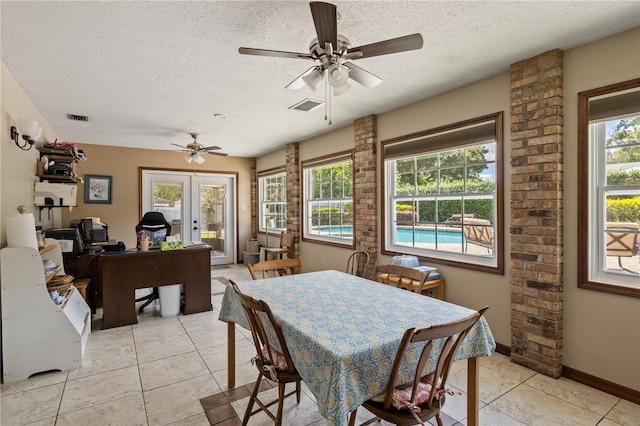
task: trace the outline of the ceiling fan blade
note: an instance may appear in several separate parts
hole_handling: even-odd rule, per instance
[[[360,51],[362,52],[362,56],[353,59],[365,58],[401,52],[420,49],[423,47],[423,39],[421,34],[417,33],[366,45],[355,47],[348,49],[347,56],[353,52]]]
[[[312,55],[308,53],[301,53],[291,52],[272,50],[241,47],[238,50],[240,54],[261,56],[278,57],[290,58],[297,59],[314,59]]]
[[[319,46],[324,48],[326,43],[330,43],[334,50],[337,46],[337,9],[335,5],[322,2],[311,2],[310,7],[312,16],[316,30]]]
[[[207,154],[215,155],[220,156],[228,156],[228,154],[227,153],[213,152],[208,152],[207,150]]]
[[[308,69],[295,79],[286,86],[285,85],[285,89],[289,89],[296,90],[301,88],[305,86],[305,82],[304,82],[303,78],[313,70],[317,67],[313,66]]]
[[[350,69],[349,77],[360,84],[368,88],[372,88],[376,86],[382,82],[382,79],[352,63],[346,62],[343,65]]]
[[[202,147],[201,150],[206,150],[204,151],[213,150],[217,150],[222,149],[218,146],[210,146],[208,147]]]
[[[187,150],[185,149],[189,149],[185,146],[180,145],[173,143],[170,144],[184,149]]]

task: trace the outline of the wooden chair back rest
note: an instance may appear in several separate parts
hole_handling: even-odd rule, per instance
[[[296,371],[280,327],[271,310],[268,304],[261,300],[257,300],[243,293],[234,281],[230,280],[232,286],[241,303],[249,322],[254,343],[258,356],[257,361],[268,364],[275,365],[277,356],[274,350],[279,351],[285,358],[287,365],[287,371],[292,373]]]
[[[395,286],[399,288],[403,288],[417,293],[421,293],[423,287],[429,275],[430,271],[422,271],[415,269],[398,265],[394,265],[388,264],[384,265],[376,264],[375,273],[376,280],[385,284]]]
[[[635,255],[638,251],[638,240],[640,236],[636,233],[634,231],[638,232],[640,228],[638,224],[634,222],[607,222],[606,227],[606,245],[607,255],[612,256],[617,256],[630,257]]]
[[[349,256],[347,264],[346,273],[349,274],[361,277],[365,277],[367,273],[370,261],[370,256],[368,252],[361,250],[359,250],[354,252]]]
[[[280,236],[280,248],[287,248],[287,249],[292,247],[293,239],[292,234],[288,232],[284,231],[283,231]]]
[[[405,354],[410,344],[424,342],[425,345],[421,352],[414,376],[410,401],[415,401],[416,392],[420,379],[427,378],[432,385],[429,397],[425,403],[427,408],[431,408],[435,400],[437,400],[444,391],[452,363],[458,350],[464,339],[475,324],[484,314],[489,307],[487,306],[468,317],[458,321],[416,330],[413,328],[406,330],[395,358],[393,365],[389,383],[387,387],[384,402],[385,411],[391,409],[393,392],[395,387],[405,383],[396,383]],[[430,355],[436,345],[437,339],[444,339],[435,368],[431,373],[425,375],[424,370]]]
[[[248,268],[251,274],[253,280],[267,278],[276,277],[284,275],[290,275],[298,273],[304,273],[302,258],[288,258],[286,259],[281,259],[261,261],[255,264],[248,264]]]

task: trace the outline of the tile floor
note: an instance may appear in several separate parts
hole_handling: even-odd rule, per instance
[[[160,317],[157,305],[138,318],[140,324],[100,331],[100,318],[96,317],[81,369],[42,374],[20,382],[0,386],[0,424],[4,426],[27,425],[207,425],[214,423],[227,426],[239,424],[247,402],[247,386],[256,379],[256,371],[249,361],[253,354],[252,346],[243,328],[237,334],[237,387],[231,391],[227,390],[226,347],[226,324],[218,321],[218,309],[225,286],[216,277],[230,278],[239,281],[250,278],[245,266],[212,268],[213,312],[166,318]],[[563,378],[554,380],[512,363],[503,355],[496,354],[489,358],[481,358],[480,421],[482,425],[596,425],[607,426],[640,424],[640,406]],[[454,365],[449,385],[464,394],[448,398],[445,408],[447,425],[464,425],[466,420],[465,391],[466,362],[459,362]],[[294,398],[288,398],[284,424],[301,426],[325,424],[318,412],[310,392],[305,387],[301,404],[296,406]],[[266,425],[271,423],[263,412],[251,418],[249,425]],[[360,409],[359,420],[367,419],[366,411]],[[265,388],[265,392],[274,392],[274,388]]]

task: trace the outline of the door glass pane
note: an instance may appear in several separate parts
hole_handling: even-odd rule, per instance
[[[183,195],[184,191],[181,183],[173,183],[153,182],[153,211],[160,212],[164,215],[165,219],[171,224],[171,234],[181,239],[183,218]]]
[[[224,242],[225,234],[225,186],[213,184],[201,184],[199,198],[200,222],[200,240],[210,245],[213,249],[213,255],[221,255],[225,253],[225,246]]]

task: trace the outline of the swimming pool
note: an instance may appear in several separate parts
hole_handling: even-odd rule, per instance
[[[436,234],[435,229],[416,228],[404,227],[397,227],[397,243],[435,243],[437,238],[437,243],[454,243],[461,244],[463,240],[462,232],[458,229],[439,229]],[[351,237],[353,232],[352,226],[324,226],[313,229],[320,235],[338,237]]]

